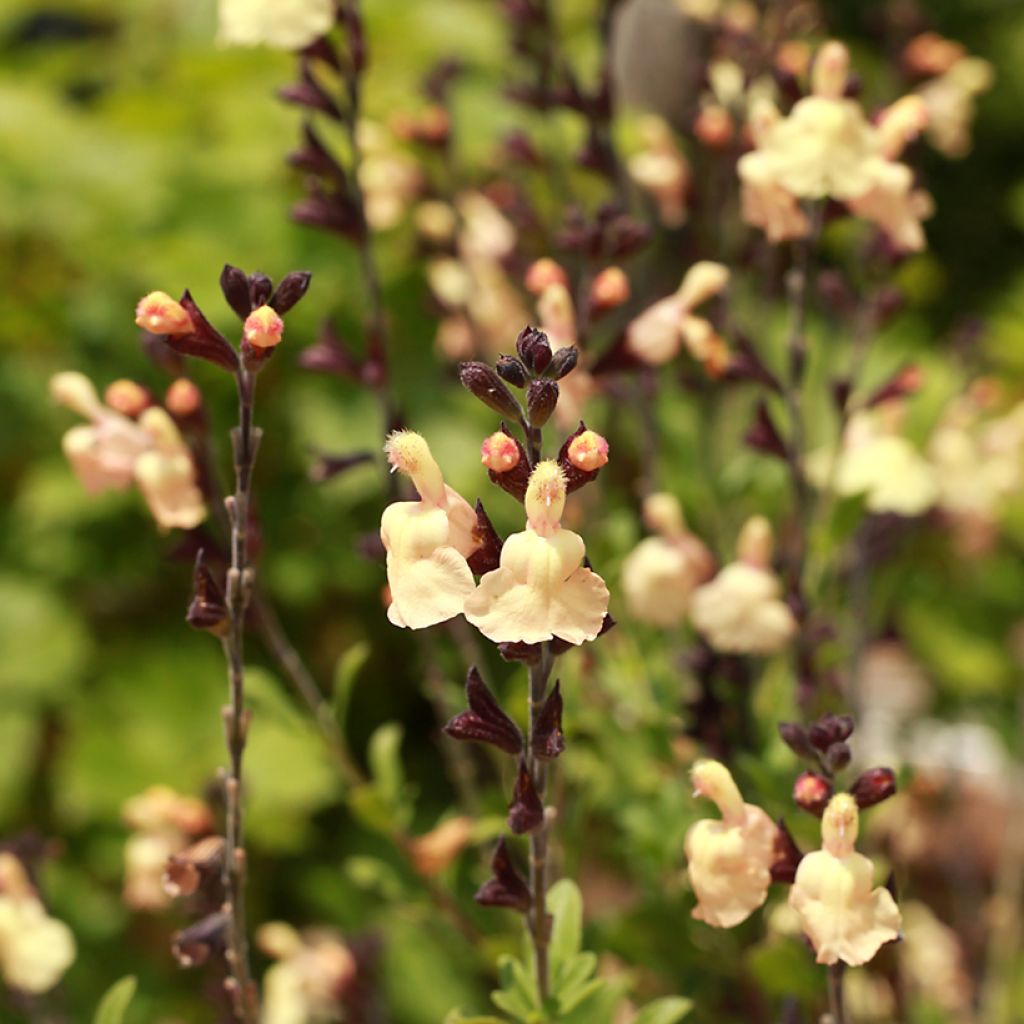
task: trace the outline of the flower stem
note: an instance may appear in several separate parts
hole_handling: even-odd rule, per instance
[[[829,1002],[832,1024],[847,1024],[844,1010],[843,989],[843,976],[844,966],[841,962],[828,966],[828,986]]]
[[[528,925],[535,952],[535,965],[538,995],[542,1005],[550,994],[548,951],[550,935],[546,905],[547,878],[548,821],[546,817],[530,835],[530,875],[529,880],[532,899],[531,909],[528,915]],[[544,704],[554,660],[549,643],[542,644],[541,660],[529,666],[529,728],[527,738],[527,765],[537,796],[543,801],[547,778],[547,767],[533,754],[533,737],[539,716]]]
[[[222,641],[228,668],[229,703],[223,710],[226,739],[230,764],[225,782],[226,852],[223,874],[225,905],[229,918],[226,958],[229,975],[228,984],[236,1019],[247,1024],[254,1024],[258,1018],[258,1001],[249,962],[245,904],[246,859],[244,829],[242,771],[250,714],[245,706],[244,643],[245,618],[253,588],[253,569],[249,563],[248,528],[252,472],[261,433],[253,424],[254,378],[246,368],[240,368],[237,377],[239,404],[239,425],[232,433],[235,475],[235,493],[226,501],[231,529],[231,564],[227,577],[227,602],[230,628]]]

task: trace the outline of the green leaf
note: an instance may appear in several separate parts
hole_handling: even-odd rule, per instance
[[[580,994],[585,988],[597,969],[598,959],[593,952],[582,952],[569,961],[561,965],[560,969],[552,972],[552,993],[558,1000],[563,1009],[570,1009],[580,1001]]]
[[[682,997],[673,996],[659,999],[642,1008],[632,1024],[675,1024],[688,1014],[692,1008],[693,1004],[692,1000]]]
[[[471,1017],[467,1017],[463,1016],[461,1010],[457,1008],[450,1011],[445,1018],[443,1024],[507,1024],[500,1018],[488,1015],[475,1015]]]
[[[499,958],[498,965],[501,988],[493,992],[491,996],[493,1002],[500,1009],[521,1021],[527,1021],[540,1010],[539,1002],[533,980],[522,962],[514,956],[506,955]]]
[[[344,728],[352,693],[359,674],[366,663],[370,653],[370,646],[364,642],[358,642],[351,645],[337,661],[334,674],[334,682],[331,702],[336,719],[341,727]]]
[[[129,1005],[134,997],[137,987],[137,979],[133,976],[125,976],[110,987],[101,999],[93,1018],[93,1024],[123,1024],[124,1018]]]
[[[565,965],[574,960],[581,947],[583,906],[581,892],[574,881],[563,878],[552,885],[547,894],[547,909],[553,918],[549,954],[552,976],[557,977]]]

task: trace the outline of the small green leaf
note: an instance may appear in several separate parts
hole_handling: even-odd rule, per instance
[[[597,969],[598,959],[593,952],[582,952],[571,960],[563,964],[558,971],[553,972],[553,992],[564,1009],[578,1002],[578,993],[592,977]]]
[[[404,773],[400,753],[404,730],[400,724],[391,721],[377,728],[370,738],[368,748],[368,761],[375,788],[383,802],[393,809],[397,809],[402,801],[404,782]]]
[[[443,1024],[507,1024],[500,1018],[488,1015],[477,1015],[470,1017],[463,1016],[461,1010],[457,1008],[451,1011],[445,1018]]]
[[[370,649],[368,644],[360,641],[353,644],[339,658],[335,667],[332,697],[332,706],[337,722],[344,728],[352,693],[359,674],[369,657]]]
[[[491,996],[493,1002],[500,1009],[521,1021],[527,1021],[540,1010],[535,986],[532,977],[527,971],[522,961],[510,955],[499,957],[498,966],[501,988],[493,992]]]
[[[123,1024],[125,1014],[129,1005],[134,997],[137,987],[137,979],[133,976],[125,976],[110,987],[101,999],[93,1018],[93,1024]]]
[[[633,1024],[675,1024],[690,1012],[693,1005],[692,1000],[681,997],[666,997],[647,1004],[637,1015]]]
[[[557,977],[565,964],[573,960],[580,951],[582,939],[582,920],[583,912],[582,895],[576,883],[569,879],[560,879],[547,892],[547,908],[553,919],[549,954],[552,976]]]

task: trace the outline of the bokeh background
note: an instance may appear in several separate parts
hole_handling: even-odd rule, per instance
[[[296,267],[314,271],[312,290],[288,320],[287,340],[260,382],[259,420],[266,431],[257,479],[264,549],[260,572],[286,627],[326,691],[336,680],[348,697],[343,723],[353,751],[377,779],[374,800],[350,801],[320,738],[257,639],[250,643],[254,732],[247,761],[251,790],[252,919],[335,925],[368,948],[380,1002],[400,1024],[437,1024],[454,1005],[485,1012],[494,953],[518,946],[514,926],[471,904],[505,808],[493,767],[474,759],[479,840],[443,879],[484,939],[471,944],[451,926],[378,828],[382,815],[426,832],[460,799],[438,726],[458,705],[467,639],[397,633],[383,618],[383,567],[364,552],[386,494],[380,458],[319,486],[306,473],[317,451],[379,453],[384,428],[372,397],[354,385],[299,370],[295,357],[328,313],[357,347],[366,300],[354,251],[288,219],[301,179],[283,160],[297,141],[300,116],[273,96],[293,76],[293,58],[280,52],[218,48],[213,4],[191,0],[6,1],[0,16],[0,263],[4,286],[0,370],[0,836],[36,835],[51,848],[41,876],[50,907],[75,930],[80,952],[58,998],[72,1020],[84,1020],[108,984],[126,973],[141,979],[133,1021],[205,1021],[202,974],[181,974],[166,951],[180,913],[135,913],[121,901],[125,801],[155,782],[203,795],[222,760],[223,662],[217,644],[183,624],[191,570],[175,536],[159,536],[134,492],[88,499],[60,455],[60,437],[73,418],[47,401],[47,378],[60,369],[81,369],[100,385],[127,376],[161,392],[169,380],[144,354],[133,321],[134,302],[148,290],[189,288],[212,320],[231,326],[216,280],[225,261],[277,277]],[[710,933],[689,921],[690,898],[678,879],[683,834],[695,816],[678,750],[688,721],[684,637],[621,626],[594,655],[565,659],[568,736],[558,867],[581,880],[588,911],[587,937],[613,974],[629,971],[642,993],[678,992],[696,999],[695,1019],[775,1019],[785,996],[813,1005],[824,983],[800,943],[752,922],[734,933]],[[912,665],[939,762],[952,749],[980,770],[969,787],[953,791],[938,820],[917,817],[919,875],[900,871],[911,893],[934,901],[962,938],[969,977],[998,991],[991,1021],[1021,1020],[1020,851],[1005,857],[1013,794],[989,782],[1019,778],[1021,666],[1024,654],[1024,504],[1007,514],[998,543],[980,558],[964,559],[937,529],[916,529],[892,547],[872,578],[871,638],[895,638]],[[1024,12],[1009,0],[934,1],[926,6],[933,27],[995,64],[996,85],[980,102],[971,155],[961,161],[924,157],[938,215],[928,224],[929,250],[895,271],[907,303],[876,345],[876,379],[909,356],[926,374],[911,420],[923,438],[945,401],[983,368],[1018,394],[1024,375]],[[526,115],[500,98],[509,58],[500,4],[473,0],[376,0],[365,7],[372,60],[364,102],[371,118],[417,106],[420,80],[440,58],[457,57],[468,69],[455,94],[456,158],[468,180],[493,174],[495,142]],[[477,448],[492,419],[457,387],[452,367],[434,351],[436,324],[413,231],[405,224],[379,240],[397,397],[408,421],[428,436],[453,483],[469,496],[483,491]],[[718,453],[720,473],[701,474],[702,414],[675,392],[657,410],[670,443],[661,455],[664,485],[684,496],[697,529],[730,537],[748,512],[780,506],[779,471],[746,453]],[[774,737],[774,722],[793,711],[783,664],[751,693],[737,763],[754,797],[786,813],[793,759]],[[629,456],[586,501],[587,543],[615,592],[616,567],[640,534],[633,481],[643,456],[634,424],[618,423]],[[848,42],[872,97],[896,95],[876,27],[887,3],[824,3],[829,30]],[[568,51],[587,69],[596,57],[591,3],[557,4]],[[231,383],[214,367],[196,366],[217,439],[233,418]],[[522,711],[518,670],[478,650],[494,686]],[[925,998],[900,1011],[916,1022],[960,1019]],[[487,498],[499,528],[518,528],[514,504],[495,492]],[[568,154],[581,130],[568,115],[556,122]],[[939,723],[968,723],[973,731],[936,739]],[[230,456],[223,442],[217,455],[226,480]],[[601,191],[583,176],[582,196]],[[659,271],[677,279],[682,262]]]

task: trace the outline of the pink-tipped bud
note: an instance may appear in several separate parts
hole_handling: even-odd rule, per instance
[[[120,379],[111,383],[106,389],[104,395],[105,404],[110,408],[123,415],[132,418],[137,417],[150,403],[150,397],[147,391],[139,384],[128,379]]]
[[[274,309],[268,305],[264,305],[251,312],[245,321],[243,331],[244,340],[251,346],[261,349],[271,349],[277,346],[283,339],[284,322]]]
[[[498,431],[486,438],[481,447],[481,463],[493,472],[499,474],[507,472],[516,468],[521,460],[519,447],[511,436],[505,433]]]
[[[568,279],[564,270],[557,262],[550,258],[544,257],[533,262],[527,269],[524,279],[524,285],[531,294],[540,295],[552,284],[560,284],[567,287]]]
[[[818,817],[822,816],[833,794],[833,789],[831,783],[821,775],[808,771],[800,774],[795,781],[793,791],[793,798],[796,804],[804,810]]]
[[[602,435],[588,429],[576,436],[569,445],[568,458],[573,466],[586,472],[592,472],[606,465],[609,460],[609,443]]]
[[[137,305],[135,322],[138,326],[154,334],[176,335],[192,333],[194,329],[190,316],[183,306],[166,293],[161,291],[154,291],[142,298]]]
[[[590,300],[593,311],[607,311],[618,307],[629,299],[631,290],[628,277],[622,269],[616,266],[611,266],[599,272],[593,280],[590,290]]]
[[[694,133],[698,140],[710,149],[723,149],[731,143],[734,136],[734,126],[733,119],[728,110],[716,104],[712,104],[704,107],[698,115],[693,126]]]
[[[178,419],[185,419],[199,411],[202,405],[202,396],[200,390],[194,382],[186,378],[179,378],[170,385],[166,393],[164,403],[171,415]]]

